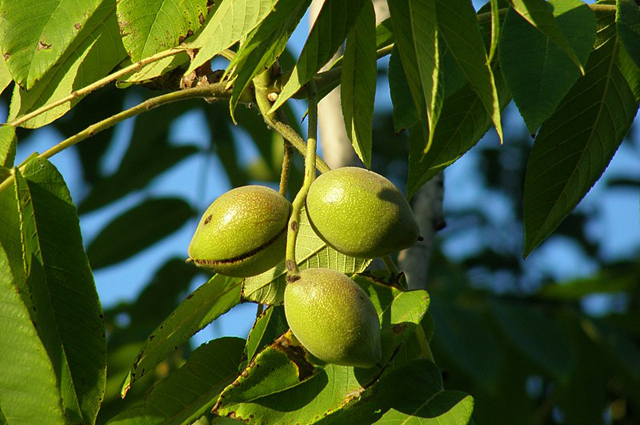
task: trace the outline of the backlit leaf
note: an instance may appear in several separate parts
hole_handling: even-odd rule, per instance
[[[77,39],[100,4],[106,2],[99,0],[84,0],[80,2],[75,0],[40,0],[36,2],[5,1],[0,4],[0,14],[3,18],[0,22],[0,49],[13,78],[17,83],[29,91],[40,78],[55,65],[67,50]]]
[[[272,11],[276,0],[230,0],[221,2],[216,11],[210,14],[201,31],[193,40],[186,44],[191,48],[197,49],[197,53],[186,73],[190,73],[223,50],[230,47],[244,37]]]
[[[553,13],[554,7],[548,2],[544,0],[509,0],[513,8],[525,19],[529,22],[553,42],[558,45],[579,69],[583,72],[583,65],[570,43],[556,21]]]
[[[347,132],[355,151],[367,168],[371,168],[372,131],[377,74],[377,64],[375,38],[375,15],[372,3],[365,2],[347,39],[342,67],[341,80],[341,105]]]
[[[39,77],[38,81],[32,84],[28,91],[18,86],[14,88],[10,109],[9,118],[10,122],[45,105],[70,95],[73,91],[84,87],[107,75],[116,65],[126,57],[126,53],[122,45],[118,30],[115,13],[115,4],[108,0],[103,0],[87,22],[83,24],[82,28],[66,51],[62,53],[56,66]],[[73,106],[82,99],[78,97],[25,122],[21,126],[28,128],[35,128],[43,126],[53,121],[66,113]]]
[[[305,210],[303,209],[300,218],[299,233],[296,242],[296,259],[300,269],[319,267],[331,268],[347,274],[358,273],[363,271],[372,260],[349,257],[331,248],[315,234],[309,223]],[[272,269],[259,275],[244,279],[243,288],[243,299],[270,305],[280,305],[283,301],[286,282],[286,269],[283,262]]]
[[[191,34],[195,33],[207,16],[207,0],[182,0],[178,2],[171,0],[117,0],[117,7],[118,21],[123,43],[132,60],[136,61],[176,46]]]
[[[277,99],[271,108],[271,112],[273,112],[310,80],[331,58],[343,43],[351,28],[354,24],[364,3],[364,0],[325,0],[305,44],[297,62],[289,78],[285,83]]]
[[[286,48],[286,43],[309,6],[310,0],[278,0],[273,6],[273,10],[265,18],[248,36],[229,65],[227,69],[236,69],[232,95],[230,101],[230,110],[234,111],[240,97],[251,80],[273,64]]]
[[[467,0],[436,0],[436,12],[439,32],[444,40],[447,47],[481,101],[493,123],[500,138],[502,141],[502,130],[500,114],[501,110],[493,72],[489,64],[476,14],[471,2]]]
[[[8,168],[12,167],[15,159],[16,151],[17,140],[15,134],[15,127],[7,125],[0,127],[0,165]]]

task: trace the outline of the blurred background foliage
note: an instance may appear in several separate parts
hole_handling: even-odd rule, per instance
[[[446,227],[439,235],[427,287],[432,299],[430,311],[435,323],[434,355],[443,372],[446,388],[463,390],[475,396],[475,424],[609,424],[630,425],[640,423],[640,240],[627,241],[624,250],[610,249],[608,226],[629,225],[622,217],[638,214],[640,175],[629,166],[609,170],[580,206],[528,260],[523,261],[522,192],[526,159],[533,141],[512,105],[505,113],[505,143],[501,147],[493,131],[445,174]],[[105,291],[120,292],[132,282],[101,281],[101,270],[128,261],[130,274],[136,273],[136,258],[151,247],[171,243],[177,230],[190,235],[202,210],[211,202],[205,181],[212,181],[218,194],[236,186],[252,183],[277,185],[282,154],[282,139],[267,130],[256,109],[240,107],[236,115],[239,126],[232,126],[227,104],[192,101],[167,105],[105,131],[70,150],[69,157],[76,171],[76,181],[69,182],[82,222],[103,210],[101,223],[85,229],[85,241],[101,297]],[[206,281],[206,276],[184,262],[188,240],[176,251],[185,253],[181,258],[169,253],[134,297],[109,297],[119,301],[104,303],[108,342],[108,380],[105,401],[97,422],[103,423],[118,412],[141,401],[151,387],[181,365],[191,349],[180,349],[132,388],[126,399],[121,401],[118,390],[143,341],[194,287]],[[25,145],[33,138],[46,137],[53,143],[158,92],[142,86],[124,91],[111,86],[94,93],[52,126],[36,131],[18,129],[18,139]],[[389,99],[378,99],[375,118],[372,169],[391,178],[401,189],[406,184],[408,143],[406,134],[395,135]],[[160,196],[149,188],[166,178],[181,179],[174,171],[192,158],[200,158],[203,168],[188,166],[198,187],[184,187],[184,195]],[[618,192],[634,199],[635,211],[618,210],[620,221],[606,217],[607,201]],[[629,164],[640,164],[640,141],[634,128],[618,154]],[[290,192],[301,185],[302,162],[298,156],[293,165]],[[296,111],[288,110],[289,122],[299,129],[304,105],[294,103]],[[174,143],[170,138],[175,132],[207,141]],[[196,116],[205,128],[179,122],[187,115]],[[381,64],[379,85],[385,93],[386,68]],[[640,222],[636,219],[628,234],[637,236]],[[6,109],[10,90],[1,97]]]

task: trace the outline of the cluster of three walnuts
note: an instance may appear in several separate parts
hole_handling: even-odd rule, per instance
[[[337,251],[349,256],[361,258],[377,258],[412,245],[419,239],[419,229],[409,204],[396,187],[383,176],[361,168],[346,167],[333,170],[318,177],[310,187],[305,206],[309,222],[316,234]],[[312,355],[325,362],[356,367],[372,367],[381,360],[380,322],[374,306],[365,291],[343,273],[327,268],[309,268],[301,271],[299,279],[287,284],[284,297],[285,315],[293,334]],[[190,260],[200,267],[225,275],[241,277],[253,276],[265,272],[284,260],[287,229],[291,208],[290,202],[276,191],[263,186],[244,186],[232,190],[222,195],[205,211],[189,247]]]

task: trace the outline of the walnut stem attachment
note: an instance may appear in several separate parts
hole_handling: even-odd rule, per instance
[[[291,282],[299,278],[299,271],[295,256],[295,246],[299,230],[301,211],[304,204],[310,187],[316,176],[316,158],[317,136],[317,100],[315,83],[311,82],[308,88],[309,99],[308,129],[308,135],[307,146],[305,157],[305,171],[303,183],[292,204],[292,213],[289,221],[288,228],[285,263],[287,270],[287,281]]]

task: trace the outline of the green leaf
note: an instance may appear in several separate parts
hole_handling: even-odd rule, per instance
[[[491,37],[490,50],[488,56],[488,62],[491,63],[494,57],[498,47],[501,29],[500,24],[499,7],[500,9],[499,0],[490,0],[491,26]]]
[[[11,168],[14,162],[16,154],[17,139],[15,133],[15,127],[5,125],[0,128],[0,164],[4,167]]]
[[[416,360],[393,372],[381,381],[379,391],[382,395],[385,413],[375,424],[407,423],[425,425],[465,425],[469,423],[473,409],[473,397],[458,391],[447,391],[443,390],[441,377],[439,369],[435,364],[426,360]],[[402,387],[402,391],[397,390]]]
[[[272,65],[286,48],[286,43],[310,4],[310,0],[279,0],[272,6],[272,10],[256,28],[249,34],[234,58],[230,63],[227,69],[235,69],[233,90],[230,102],[230,110],[234,111],[241,95],[254,77]]]
[[[640,266],[635,263],[621,263],[608,266],[592,276],[582,278],[574,279],[556,284],[549,284],[545,285],[538,291],[538,295],[544,298],[559,300],[577,301],[588,295],[603,293],[610,293],[631,292],[640,285]]]
[[[195,215],[195,211],[184,200],[177,198],[148,199],[122,214],[106,225],[90,244],[87,249],[87,253],[91,261],[92,267],[96,269],[118,263],[136,254],[182,227],[187,220]]]
[[[245,349],[246,361],[250,362],[256,354],[288,330],[288,325],[284,313],[284,308],[281,306],[269,306],[256,320],[247,339]],[[247,366],[245,362],[243,369]]]
[[[477,93],[467,84],[450,96],[446,97],[430,150],[423,158],[423,151],[426,141],[426,136],[420,122],[411,129],[410,138],[409,173],[407,183],[407,192],[409,197],[413,196],[421,186],[458,159],[462,155],[476,144],[489,129],[491,125],[491,119]],[[500,100],[500,106],[503,110],[510,101],[510,94],[499,72],[495,72],[495,77]]]
[[[565,53],[578,68],[583,75],[584,69],[583,64],[557,23],[553,13],[554,8],[551,4],[544,0],[508,0],[516,12],[529,22],[554,43],[562,49]]]
[[[637,111],[640,98],[640,71],[628,57],[617,39],[612,15],[599,17],[599,31],[595,49],[589,59],[585,76],[579,79],[550,118],[542,125],[528,159],[524,191],[525,257],[550,234],[572,210],[601,176],[630,127]]]
[[[503,23],[503,33],[500,45],[500,64],[503,75],[513,95],[514,100],[531,134],[535,134],[538,127],[550,116],[581,74],[568,56],[562,51],[560,47],[531,25],[517,13],[510,8]],[[554,6],[553,11],[560,29],[566,37],[581,63],[586,63],[592,48],[595,37],[595,15],[588,6],[579,0],[554,0],[549,3]]]
[[[388,80],[389,78],[389,87],[393,108],[393,120],[395,132],[399,133],[414,126],[419,118],[404,69],[396,46],[394,47],[389,60]]]
[[[561,381],[568,377],[573,365],[573,355],[572,348],[568,341],[568,336],[559,328],[554,320],[544,310],[522,303],[512,303],[495,301],[490,304],[492,313],[501,329],[512,344],[520,350],[523,355],[549,373],[556,379]]]
[[[182,367],[170,375],[167,379],[156,385],[145,399],[143,405],[125,411],[109,421],[108,424],[133,425],[141,424],[150,425],[161,424],[166,425],[191,423],[210,411],[221,392],[237,375],[237,367],[241,360],[244,340],[240,338],[230,337],[225,337],[208,342],[197,348]]]
[[[287,333],[260,352],[235,381],[225,389],[218,405],[218,414],[227,415],[233,413],[238,418],[261,417],[265,423],[287,424],[292,423],[311,423],[322,417],[338,411],[358,399],[386,369],[392,367],[394,355],[401,344],[414,334],[414,329],[422,320],[429,304],[429,297],[425,291],[414,291],[404,292],[390,286],[388,274],[380,276],[354,276],[355,280],[369,295],[378,313],[381,324],[383,355],[379,367],[364,369],[327,364],[320,366]]]
[[[347,256],[338,252],[329,246],[315,234],[308,221],[306,210],[303,209],[300,218],[299,234],[296,243],[296,258],[300,269],[319,267],[331,268],[347,274],[363,272],[371,261],[370,259],[361,259]],[[283,262],[269,271],[256,276],[244,279],[243,288],[243,299],[269,305],[277,305],[282,304],[284,297],[284,291],[286,283],[286,269]]]
[[[141,68],[135,73],[119,78],[116,84],[118,88],[125,88],[131,84],[137,84],[146,83],[169,73],[177,68],[187,64],[189,61],[189,57],[186,52],[182,52],[175,55],[161,59],[146,65]],[[130,65],[132,63],[124,63],[120,65],[123,67]],[[177,70],[182,76],[184,69]]]
[[[8,118],[10,122],[47,104],[68,96],[74,91],[84,87],[107,75],[119,62],[127,56],[120,40],[115,13],[115,4],[109,0],[103,0],[99,6],[87,21],[83,22],[81,31],[75,36],[68,49],[61,54],[56,66],[39,76],[37,81],[32,82],[27,91],[23,87],[15,86],[13,94]],[[70,101],[50,110],[21,124],[22,127],[35,128],[43,126],[62,116],[81,100],[79,96]],[[14,2],[5,2],[5,4],[18,4]]]
[[[10,73],[4,60],[0,58],[0,95],[6,89],[13,80],[13,78]]]
[[[0,326],[3,330],[0,334],[0,367],[3,371],[0,375],[0,402],[2,413],[9,423],[15,418],[26,423],[50,424],[61,425],[67,423],[62,408],[60,389],[48,354],[38,336],[35,326],[30,317],[30,313],[19,294],[17,286],[10,271],[8,256],[20,256],[20,252],[6,252],[4,248],[4,233],[0,252]],[[8,198],[4,197],[0,202],[4,202]]]
[[[417,112],[415,114],[417,118],[425,107],[422,89],[422,80],[416,55],[415,43],[411,20],[411,12],[409,6],[409,0],[397,1],[389,2],[389,7],[390,17],[393,29],[395,43],[393,51],[398,57],[402,65],[402,69],[398,68],[396,75],[405,77],[407,86],[412,97],[412,104]]]
[[[405,116],[408,121],[413,121],[413,115],[420,116],[426,111],[426,124],[429,128],[428,137],[423,147],[425,152],[429,150],[432,142],[435,128],[442,108],[443,96],[443,87],[441,75],[441,47],[439,41],[435,2],[420,0],[407,0],[394,3],[390,9],[392,21],[397,41],[393,52],[398,52],[402,63],[402,68],[393,65],[394,74],[389,76],[395,82],[392,97],[403,97],[397,93],[397,89],[404,89],[405,83],[397,81],[397,77],[402,78],[402,70],[406,77],[406,81],[418,113],[413,113],[405,106],[393,116]],[[396,100],[394,104],[394,110],[400,102]]]
[[[443,105],[443,87],[441,73],[441,57],[436,12],[436,4],[430,0],[409,0],[409,12],[411,28],[413,35],[415,54],[419,72],[421,76],[421,85],[426,108],[426,114],[428,133],[427,143],[423,150],[424,154],[430,149],[433,139],[434,131]]]
[[[640,8],[633,0],[617,0],[616,26],[618,35],[630,56],[638,67],[640,67]]]
[[[305,84],[330,60],[341,45],[354,24],[364,4],[364,0],[353,0],[349,1],[339,0],[325,0],[295,66],[273,105],[270,111],[272,113],[283,104]]]
[[[176,46],[182,42],[185,38],[196,32],[205,19],[207,12],[207,0],[183,0],[179,2],[168,0],[117,0],[117,6],[118,22],[123,43],[132,60],[136,61]]]
[[[239,404],[255,401],[268,396],[282,392],[295,387],[311,378],[323,370],[321,366],[312,364],[305,351],[290,331],[288,331],[260,352],[244,369],[240,375],[222,391],[219,401],[216,406],[219,414],[227,415],[236,409]]]
[[[241,280],[220,275],[216,275],[186,298],[171,314],[149,337],[140,351],[123,385],[122,392],[123,398],[133,383],[141,378],[150,371],[181,345],[187,342],[191,336],[228,311],[240,302],[241,286]]]
[[[342,67],[341,80],[341,105],[347,132],[355,151],[367,168],[371,168],[372,131],[377,73],[377,63],[375,38],[375,13],[372,3],[365,2],[347,39]]]
[[[0,23],[0,49],[14,80],[27,90],[31,89],[39,79],[56,64],[67,50],[77,39],[101,2],[100,0],[85,0],[81,2],[73,0],[43,0],[36,2],[29,2],[3,1],[0,7],[0,15],[4,16]]]
[[[44,159],[36,158],[28,162],[23,176],[16,171],[15,177],[20,223],[24,271],[27,277],[28,291],[23,295],[29,298],[28,306],[33,310],[31,317],[53,365],[63,401],[63,407],[70,421],[94,422],[104,392],[106,359],[105,337],[102,311],[82,242],[76,210],[64,181],[55,168]]]
[[[438,302],[434,302],[429,309],[436,326],[436,331],[432,345],[437,356],[447,361],[446,367],[461,376],[465,376],[478,388],[491,394],[495,393],[499,387],[499,373],[504,354],[500,347],[500,343],[484,310],[462,306],[454,300],[443,298]]]
[[[501,140],[502,140],[502,131],[500,115],[501,109],[493,73],[488,61],[483,40],[475,11],[471,2],[467,0],[436,0],[436,12],[438,23],[438,30],[450,52],[481,101],[490,117]]]
[[[197,53],[185,74],[189,74],[213,57],[242,39],[261,22],[273,9],[276,0],[229,0],[221,2],[216,11],[210,14],[201,31],[193,40],[187,43],[188,48],[197,49]]]

